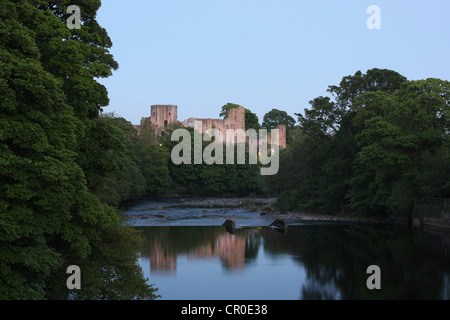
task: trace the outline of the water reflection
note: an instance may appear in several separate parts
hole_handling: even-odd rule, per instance
[[[255,236],[261,231],[258,229],[243,229],[233,234],[229,233],[223,227],[159,227],[157,228],[143,228],[145,240],[145,244],[143,256],[149,258],[152,273],[156,272],[165,273],[176,273],[177,263],[177,259],[179,255],[183,255],[186,259],[190,260],[212,258],[217,258],[221,260],[225,269],[232,270],[243,270],[245,265],[246,259],[250,259],[255,257],[259,248],[261,239]]]
[[[207,245],[202,245],[196,248],[188,254],[188,258],[199,259],[197,258],[202,258],[219,257],[224,263],[226,268],[231,269],[244,269],[246,239],[243,235],[237,236],[233,234],[225,233],[217,236],[215,240],[215,246]]]
[[[143,258],[150,261],[150,281],[163,291],[167,288],[164,299],[172,299],[174,293],[189,287],[190,296],[176,296],[177,299],[193,299],[203,291],[208,299],[258,299],[257,288],[265,282],[266,299],[449,299],[450,260],[447,253],[448,249],[440,239],[421,231],[398,228],[331,225],[289,226],[289,232],[284,234],[267,227],[238,229],[232,235],[222,227],[141,227],[145,240]],[[367,290],[367,267],[374,264],[380,266],[382,273],[382,290]],[[177,279],[174,283],[157,283],[161,281],[170,281],[159,277],[161,273]],[[237,293],[246,291],[247,296],[238,296]],[[218,273],[217,264],[223,270]],[[189,270],[187,274],[178,270]],[[238,273],[240,278],[233,278]]]

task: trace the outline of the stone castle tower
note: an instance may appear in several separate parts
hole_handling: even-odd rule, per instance
[[[143,117],[139,126],[137,125],[133,126],[139,131],[141,130],[139,129],[147,123],[154,125],[158,129],[166,127],[169,124],[178,122],[177,117],[177,105],[152,105],[151,110],[150,117]]]
[[[177,106],[175,105],[152,105],[151,108],[151,115],[150,119],[151,123],[157,126],[158,127],[167,127],[167,125],[171,123],[175,123],[178,121],[177,114]]]

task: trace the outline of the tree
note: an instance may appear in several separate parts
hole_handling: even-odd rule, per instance
[[[20,17],[28,10],[34,13],[34,17],[39,17],[40,13],[30,9],[30,3],[15,4],[11,1],[3,1],[0,5],[0,13],[3,26],[0,30],[0,123],[0,180],[0,207],[1,211],[0,230],[0,270],[0,298],[5,299],[45,299],[45,282],[51,274],[62,262],[62,255],[48,244],[49,237],[62,232],[64,221],[70,221],[79,192],[87,197],[87,191],[83,183],[83,171],[75,164],[75,155],[72,151],[76,141],[74,130],[78,122],[71,113],[71,108],[64,103],[64,95],[57,80],[50,74],[44,70],[39,62],[39,52],[34,43],[34,33],[20,23]],[[73,239],[72,244],[82,251],[87,248]]]
[[[311,109],[305,109],[305,115],[297,114],[299,123],[304,132],[310,136],[317,138],[324,135],[333,135],[338,133],[340,126],[346,113],[336,106],[338,105],[328,97],[320,96],[309,102]]]
[[[55,1],[39,1],[36,7],[42,12],[50,12],[54,15],[46,15],[44,19],[48,23],[43,23],[38,19],[27,21],[28,27],[36,32],[36,44],[40,50],[40,60],[45,70],[51,73],[61,81],[63,90],[66,94],[67,102],[73,109],[76,116],[83,120],[97,118],[101,109],[109,104],[108,92],[104,85],[100,84],[96,79],[110,77],[113,71],[118,69],[119,65],[109,51],[112,46],[112,42],[106,30],[99,25],[96,19],[97,12],[102,4],[100,0],[59,0],[55,5]],[[68,5],[76,5],[80,7],[82,28],[69,30],[65,23],[70,14],[66,13]]]
[[[118,206],[122,201],[143,196],[146,189],[146,183],[141,171],[141,162],[137,154],[137,132],[134,128],[131,123],[122,118],[116,117],[113,115],[105,114],[94,121],[90,121],[90,125],[86,127],[85,134],[80,139],[80,148],[79,153],[80,163],[86,175],[89,189],[103,202],[109,205]]]
[[[367,167],[357,156],[363,146],[358,138],[366,126],[365,118],[381,113],[376,107],[378,102],[382,102],[400,89],[406,79],[394,71],[381,69],[371,69],[364,74],[359,71],[352,76],[344,77],[339,86],[329,86],[328,92],[334,97],[320,96],[310,101],[311,109],[305,109],[304,114],[297,114],[301,132],[300,139],[291,145],[281,156],[280,171],[274,185],[276,191],[280,194],[279,203],[285,209],[313,209],[332,212],[351,210],[385,212],[387,208],[386,197],[386,190],[376,185],[376,170]],[[369,107],[360,103],[365,95],[373,100]]]
[[[245,129],[248,130],[250,129],[259,130],[261,126],[260,127],[258,116],[254,113],[252,112],[248,109],[246,109],[245,112]]]
[[[287,114],[287,112],[276,109],[272,109],[272,110],[265,114],[263,120],[262,127],[268,130],[274,129],[278,125],[282,124],[286,126],[288,130],[294,127],[294,126],[296,122],[292,117]]]
[[[209,196],[226,195],[246,195],[261,192],[260,169],[260,165],[250,165],[248,150],[245,154],[245,164],[227,164],[226,148],[223,144],[223,155],[222,164],[215,164],[210,165],[204,164],[198,165],[194,164],[194,152],[191,152],[191,164],[182,164],[176,165],[170,160],[168,164],[171,179],[173,183],[171,189],[178,193],[184,194]],[[171,142],[166,140],[163,147],[167,146],[167,150],[171,150],[177,142]],[[191,150],[194,150],[194,130],[189,128],[191,136]],[[235,146],[234,160],[233,163],[237,163],[237,146]],[[206,141],[203,144],[203,151],[212,142]]]
[[[279,124],[286,125],[286,141],[289,145],[295,138],[296,134],[294,128],[296,121],[284,111],[281,111],[277,109],[273,109],[265,114],[263,119],[262,128],[266,129],[269,131],[276,128]]]
[[[344,77],[338,86],[329,86],[328,92],[334,96],[339,107],[343,112],[348,110],[354,99],[360,95],[370,92],[386,92],[390,93],[399,90],[400,87],[407,79],[396,71],[385,69],[372,68],[374,69],[367,70],[365,74],[358,70],[353,76],[348,76]]]
[[[105,91],[91,81],[83,82],[82,75],[93,80],[95,75],[107,74],[99,60],[104,47],[97,37],[88,31],[95,29],[95,15],[99,1],[76,1],[86,14],[84,18],[86,29],[78,35],[69,32],[63,21],[66,4],[63,0],[57,5],[44,1],[13,1],[5,0],[0,3],[0,17],[2,24],[0,31],[0,179],[0,208],[2,218],[0,222],[0,299],[24,299],[67,298],[68,290],[65,284],[67,267],[75,261],[82,269],[90,263],[97,262],[96,272],[100,272],[110,266],[115,271],[113,279],[104,279],[96,288],[97,292],[108,292],[108,285],[124,278],[122,273],[131,269],[115,268],[120,264],[134,268],[133,287],[121,285],[116,288],[118,295],[133,295],[128,290],[138,289],[135,295],[142,298],[155,298],[154,289],[146,283],[141,270],[135,268],[137,259],[135,253],[113,246],[109,247],[112,259],[101,261],[98,254],[115,239],[123,244],[130,243],[129,249],[137,250],[138,242],[135,233],[130,232],[129,227],[123,225],[114,210],[101,202],[91,193],[87,186],[85,173],[79,164],[79,143],[90,117],[94,118],[98,108],[106,103]],[[83,56],[78,49],[92,47]],[[88,280],[83,284],[89,288],[92,283]],[[83,61],[84,65],[70,63]]]
[[[283,206],[324,210],[335,212],[340,209],[400,215],[410,221],[414,205],[430,197],[446,197],[450,196],[448,133],[450,96],[449,91],[449,82],[437,79],[410,81],[392,70],[373,69],[364,74],[358,71],[354,76],[344,77],[339,86],[330,86],[328,91],[334,95],[335,100],[322,96],[310,101],[312,109],[306,109],[304,115],[297,115],[304,134],[303,140],[292,145],[281,159],[279,178],[286,186],[276,184]],[[296,180],[289,182],[289,176]]]
[[[430,188],[418,182],[418,177],[425,177],[424,171],[429,175],[437,176],[436,168],[441,168],[440,175],[446,172],[441,166],[435,167],[428,167],[430,156],[434,155],[442,159],[447,159],[448,149],[448,124],[450,120],[450,82],[437,79],[410,81],[403,84],[396,93],[382,95],[375,93],[361,95],[356,102],[354,108],[358,110],[357,121],[364,122],[364,128],[358,136],[358,141],[362,147],[356,159],[367,168],[375,173],[375,189],[388,191],[385,197],[386,204],[391,212],[408,217],[412,211],[414,202],[426,196],[448,196],[448,176],[436,180],[437,184]]]
[[[146,195],[151,196],[157,196],[163,194],[167,191],[171,184],[167,161],[168,161],[169,155],[166,149],[158,145],[147,145],[138,153],[142,163],[142,172],[147,186]]]

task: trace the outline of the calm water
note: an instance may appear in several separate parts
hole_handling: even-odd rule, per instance
[[[178,203],[140,201],[135,203],[126,212],[133,224],[141,230],[145,239],[145,244],[140,262],[146,277],[159,289],[159,294],[166,300],[253,300],[344,299],[450,299],[450,251],[449,238],[416,230],[387,226],[369,226],[334,224],[313,224],[290,220],[286,233],[269,227],[273,220],[255,213],[239,209],[217,209],[187,208]],[[369,290],[365,284],[369,275],[366,271],[369,265],[378,265],[381,270],[381,290]],[[238,227],[233,235],[220,225],[227,219],[235,219]]]

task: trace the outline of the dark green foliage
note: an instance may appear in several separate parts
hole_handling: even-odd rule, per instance
[[[249,110],[250,109],[246,109],[245,112],[245,129],[248,130],[250,129],[259,130],[261,127],[259,123],[259,120],[257,115]]]
[[[71,33],[63,22],[67,1],[11,1],[0,1],[0,236],[0,299],[26,299],[67,298],[69,293],[66,287],[66,268],[73,264],[87,267],[85,271],[97,275],[112,267],[116,276],[124,280],[119,286],[111,286],[116,294],[107,296],[111,298],[128,297],[155,298],[154,289],[148,285],[136,263],[139,237],[122,224],[114,210],[100,201],[101,193],[98,188],[107,180],[125,177],[116,174],[126,166],[127,143],[118,125],[90,119],[97,118],[99,108],[107,104],[106,93],[93,77],[107,76],[116,65],[107,51],[108,46],[107,33],[95,23],[95,13],[101,2],[90,0],[70,2],[81,6],[86,29]],[[97,280],[86,277],[82,286],[90,288],[93,297],[102,298],[109,289],[110,280]],[[98,165],[104,169],[100,178],[91,175],[96,165],[91,157],[97,157]],[[114,149],[114,163],[106,165],[105,157],[111,158]],[[104,139],[105,146],[95,144],[93,139]],[[94,149],[80,151],[89,147],[96,148],[96,154],[89,154]],[[102,135],[99,131],[100,127],[107,129]],[[87,138],[91,134],[96,137]]]
[[[101,5],[101,0],[74,0],[40,1],[36,0],[28,2],[35,3],[46,18],[28,20],[28,27],[36,32],[36,43],[41,55],[40,59],[45,69],[61,80],[68,104],[73,107],[76,116],[83,120],[98,117],[98,111],[109,104],[106,88],[95,79],[112,76],[112,71],[118,69],[118,64],[109,52],[112,42],[105,29],[100,26],[96,20],[96,14]],[[66,13],[68,5],[78,5],[81,11],[82,28],[69,30],[65,23],[70,14]]]
[[[98,196],[101,201],[110,205],[116,206],[125,200],[142,197],[146,189],[146,184],[141,172],[141,162],[137,154],[136,147],[132,140],[137,140],[137,133],[131,123],[122,118],[118,118],[107,115],[90,122],[85,131],[85,135],[80,139],[79,148],[79,161],[87,177],[89,189]]]
[[[263,119],[262,128],[266,129],[269,131],[276,128],[280,124],[286,125],[286,141],[289,145],[294,139],[295,135],[294,131],[294,127],[296,122],[292,117],[287,114],[287,112],[276,109],[272,109],[272,110],[265,114]]]
[[[38,60],[40,54],[34,45],[34,33],[20,24],[19,17],[25,12],[32,11],[27,3],[17,6],[8,1],[1,4],[0,11],[2,22],[0,46],[0,98],[1,125],[0,142],[1,157],[0,164],[1,179],[0,190],[1,226],[0,251],[1,288],[2,298],[13,299],[41,299],[45,297],[45,281],[61,262],[61,254],[46,244],[49,237],[69,231],[72,226],[63,226],[63,221],[70,221],[73,207],[76,203],[78,194],[87,192],[83,185],[83,172],[75,163],[75,154],[71,150],[75,144],[74,128],[78,123],[71,113],[71,109],[64,102],[64,95],[57,80],[43,69]],[[83,244],[83,239],[72,239],[71,244],[79,249],[80,254],[85,254],[89,248]]]
[[[410,216],[415,203],[431,197],[449,197],[450,164],[449,153],[450,90],[449,82],[436,79],[409,81],[394,71],[378,69],[373,69],[364,74],[358,72],[353,76],[344,77],[339,86],[330,86],[328,92],[334,95],[334,99],[322,96],[310,101],[311,109],[306,109],[304,114],[298,114],[303,136],[281,154],[280,171],[277,177],[266,179],[266,187],[280,193],[279,204],[284,210],[295,209],[312,209],[331,212],[352,210],[356,211]]]
[[[80,268],[82,273],[81,282],[82,290],[70,291],[64,288],[60,288],[59,283],[65,283],[68,275],[63,271],[53,274],[52,278],[49,282],[49,287],[54,288],[48,294],[49,299],[64,299],[69,294],[71,299],[80,300],[139,300],[156,298],[155,290],[144,281],[141,269],[138,262],[143,245],[142,238],[139,232],[133,226],[115,225],[102,228],[102,237],[96,241],[91,254],[96,259],[92,259],[77,260],[77,264]]]
[[[286,125],[287,128],[291,128],[295,125],[296,121],[292,117],[287,114],[287,112],[276,109],[272,109],[272,110],[265,114],[265,115],[263,119],[262,127],[268,130],[274,129],[277,125],[282,124]]]
[[[142,173],[146,183],[146,196],[158,196],[167,192],[171,184],[171,180],[167,163],[169,156],[169,154],[165,148],[154,145],[147,145],[138,153],[142,164]]]
[[[450,82],[434,79],[405,82],[397,92],[385,96],[381,99],[373,94],[362,95],[355,105],[356,110],[363,108],[368,111],[360,112],[356,118],[359,123],[364,119],[364,128],[357,137],[358,143],[362,147],[357,156],[357,161],[370,171],[375,172],[374,185],[377,195],[382,190],[388,190],[384,200],[392,212],[399,214],[410,214],[413,208],[414,202],[427,197],[446,197],[450,195],[446,186],[449,177],[448,172],[448,125],[450,117],[449,107],[450,95]],[[431,157],[443,160],[443,165],[431,166]],[[430,175],[438,178],[432,182],[428,179],[422,178]],[[376,104],[371,103],[375,100]]]
[[[246,195],[261,193],[260,168],[260,164],[249,165],[249,156],[247,150],[245,153],[245,164],[237,164],[237,146],[235,146],[234,160],[232,164],[227,164],[226,153],[226,145],[223,146],[223,157],[222,164],[214,164],[210,165],[204,164],[194,164],[194,133],[193,129],[189,129],[191,136],[191,164],[185,164],[175,165],[169,158],[168,163],[170,178],[172,181],[171,189],[173,193],[181,194],[203,196]],[[167,148],[167,152],[171,152],[172,148],[179,143],[167,140],[162,140],[162,145]],[[202,151],[208,146],[211,142],[203,142]],[[171,130],[167,130],[166,135],[171,136]]]

